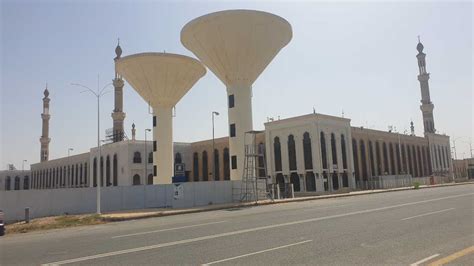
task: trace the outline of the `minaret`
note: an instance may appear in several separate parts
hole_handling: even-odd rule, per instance
[[[49,121],[50,117],[49,110],[49,102],[50,104],[49,92],[46,84],[46,89],[44,90],[43,107],[43,113],[41,114],[42,120],[42,135],[40,139],[41,146],[40,157],[40,162],[48,161],[49,155],[49,145],[50,141],[49,134]]]
[[[429,82],[429,74],[426,70],[426,64],[425,59],[426,55],[423,51],[424,47],[420,41],[419,36],[418,39],[419,41],[417,47],[418,52],[417,56],[419,71],[418,79],[420,83],[421,93],[422,98],[421,99],[421,104],[420,108],[422,112],[423,118],[424,130],[425,134],[428,133],[434,133],[436,132],[434,124],[434,119],[433,112],[434,106],[430,99],[429,85],[428,80]]]
[[[116,142],[122,141],[124,138],[124,120],[126,115],[123,111],[123,90],[124,82],[121,76],[115,71],[115,77],[113,80],[113,85],[115,89],[114,98],[115,98],[114,109],[112,114],[113,122],[113,132],[114,134],[113,141]],[[115,49],[116,56],[113,60],[118,60],[122,54],[122,50],[118,41],[117,47]]]

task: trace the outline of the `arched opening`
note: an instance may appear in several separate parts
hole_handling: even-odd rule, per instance
[[[94,187],[97,187],[97,158],[98,157],[94,158],[94,160],[92,164],[92,176]]]
[[[399,146],[401,145],[395,145],[396,155],[395,153],[397,164],[397,170],[396,174],[398,174],[402,172],[401,158],[400,153],[400,148]]]
[[[332,175],[332,182],[333,190],[337,190],[339,189],[338,176],[337,172],[335,170]]]
[[[384,162],[384,174],[389,174],[389,170],[388,153],[387,146],[385,142],[383,144],[383,154],[384,160],[383,158]]]
[[[419,174],[420,176],[424,176],[424,173],[422,157],[420,146],[418,146],[416,147],[417,151],[417,155],[419,164]]]
[[[285,182],[284,177],[282,173],[278,173],[276,176],[276,183],[278,184],[280,191],[280,193],[284,193],[285,189]]]
[[[135,185],[139,185],[141,184],[140,180],[140,176],[137,174],[136,173],[133,177],[133,179],[132,184]]]
[[[389,143],[390,160],[391,172],[390,170],[391,175],[395,175],[396,171],[395,170],[395,155],[393,145],[392,143]]]
[[[117,154],[114,154],[113,157],[113,168],[112,172],[113,178],[113,186],[117,186],[118,184],[118,161]]]
[[[224,174],[224,180],[230,180],[230,165],[229,150],[228,148],[224,148],[223,156]]]
[[[419,173],[418,160],[416,154],[416,150],[415,146],[412,146],[411,151],[412,149],[412,155],[414,163],[414,173],[415,177],[419,177]]]
[[[30,186],[30,181],[29,176],[25,176],[23,180],[23,189],[25,190],[29,190]]]
[[[258,175],[260,177],[266,177],[265,164],[265,146],[261,141],[258,145],[258,168],[259,166]]]
[[[203,151],[202,154],[202,171],[203,181],[207,181],[209,180],[208,175],[209,174],[208,169],[208,158],[207,151]]]
[[[293,185],[294,190],[295,192],[299,192],[300,190],[300,183],[299,176],[296,172],[292,172],[290,175],[290,181]]]
[[[214,180],[216,181],[220,180],[220,174],[219,155],[219,151],[216,149],[214,149],[214,167],[213,172]]]
[[[104,161],[102,156],[100,159],[100,186],[103,187],[104,185]]]
[[[402,166],[403,168],[401,172],[399,173],[406,174],[407,172],[407,166],[406,159],[405,146],[403,143],[401,146],[401,154]]]
[[[369,180],[368,179],[367,159],[365,147],[365,144],[363,140],[360,140],[361,161],[362,167],[362,179],[365,181]]]
[[[195,181],[199,181],[199,163],[198,154],[196,151],[193,155],[193,180]]]
[[[147,178],[147,184],[149,185],[153,185],[153,174],[149,174]]]
[[[313,172],[306,172],[305,180],[306,186],[306,190],[309,191],[316,191],[316,189],[315,176]]]
[[[133,161],[133,163],[141,163],[141,153],[139,151],[135,151],[137,152],[134,152]]]
[[[86,187],[89,186],[88,173],[88,164],[87,161],[84,165],[84,183]]]
[[[382,163],[380,151],[380,146],[378,140],[376,143],[376,153],[377,167],[377,171],[378,175],[383,175],[382,168]]]
[[[348,168],[347,163],[347,158],[346,143],[344,134],[341,134],[341,147],[342,155],[343,169],[347,169]]]
[[[20,190],[20,177],[16,176],[14,182],[14,190]]]
[[[106,186],[108,186],[112,185],[111,181],[110,168],[111,166],[110,161],[110,157],[108,154],[106,157]]]
[[[327,156],[326,147],[325,136],[324,132],[321,131],[320,134],[321,153],[322,167],[324,169],[328,169]]]
[[[310,136],[308,132],[305,132],[303,135],[303,145],[304,161],[305,169],[307,170],[311,170],[313,169],[312,156],[312,151],[311,140]],[[313,172],[313,176],[314,178],[314,174]]]
[[[11,190],[11,177],[7,176],[6,180],[5,181],[5,190],[7,191]]]
[[[413,169],[412,156],[411,150],[409,145],[406,145],[408,161],[408,173],[414,177]]]
[[[83,167],[82,162],[79,166],[79,186],[82,187],[84,183],[83,178],[84,180],[83,173]]]
[[[359,182],[360,179],[359,164],[358,148],[357,141],[354,139],[352,139],[353,157],[354,163],[355,181],[358,182]]]
[[[182,162],[182,158],[181,153],[177,152],[175,155],[174,162],[176,164],[181,164]]]
[[[344,171],[342,175],[343,188],[344,187],[349,187],[348,176],[347,171]]]
[[[288,138],[287,144],[288,150],[289,166],[289,170],[291,171],[295,171],[297,169],[296,156],[295,142],[294,137],[293,135],[289,135]]]
[[[371,172],[371,176],[377,175],[376,174],[375,169],[375,165],[373,149],[372,141],[369,140],[369,157],[369,161]]]
[[[331,146],[332,156],[332,160],[333,166],[337,166],[338,161],[337,160],[337,152],[336,141],[335,134],[333,133],[331,133]]]
[[[281,146],[280,142],[279,137],[275,137],[274,140],[274,155],[275,167],[275,171],[282,171],[282,165],[281,150]]]

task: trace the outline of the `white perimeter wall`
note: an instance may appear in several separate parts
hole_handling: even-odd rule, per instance
[[[178,208],[187,208],[212,204],[231,203],[233,198],[233,188],[240,188],[240,181],[212,181],[210,182],[198,182],[182,183],[183,188],[183,192],[180,198],[174,199],[174,184],[160,185],[124,186],[114,187],[105,187],[101,189],[101,207],[103,213],[112,211],[127,210],[150,208],[163,208],[167,207]],[[93,187],[87,187],[85,188],[76,188],[33,190],[7,191],[0,191],[0,210],[3,210],[6,222],[10,222],[24,219],[24,208],[30,207],[30,218],[34,218],[66,214],[76,214],[95,213],[96,209],[96,196],[97,190]]]

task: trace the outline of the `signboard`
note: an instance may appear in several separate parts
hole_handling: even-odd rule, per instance
[[[183,163],[176,163],[175,166],[175,176],[179,177],[180,176],[185,176],[185,164]]]
[[[184,194],[184,186],[182,184],[176,183],[178,184],[174,184],[174,191],[173,196],[174,200],[177,200],[182,198]]]

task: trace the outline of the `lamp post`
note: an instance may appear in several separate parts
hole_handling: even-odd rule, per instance
[[[101,90],[99,87],[99,77],[98,75],[97,86],[97,90],[95,91],[86,86],[81,84],[73,83],[70,85],[81,87],[87,89],[81,92],[81,93],[85,92],[89,92],[93,94],[97,99],[97,140],[98,154],[98,158],[97,162],[98,166],[96,170],[97,182],[97,191],[96,212],[97,214],[101,214],[101,192],[100,190],[102,178],[100,175],[101,171],[100,170],[101,151],[100,132],[100,98],[107,93],[111,92],[104,90],[113,83],[106,84]]]
[[[73,151],[73,148],[69,148],[68,151],[68,158],[70,156],[70,152]]]
[[[215,163],[215,152],[214,129],[214,116],[218,116],[219,114],[218,112],[214,111],[212,113],[212,166],[213,164],[212,172],[214,181],[216,181],[216,177],[215,170],[216,170]]]
[[[147,170],[148,161],[147,148],[147,132],[151,132],[151,129],[145,129],[145,156],[144,154],[145,162],[145,174],[144,181],[145,179],[144,183],[147,184],[148,175]]]

